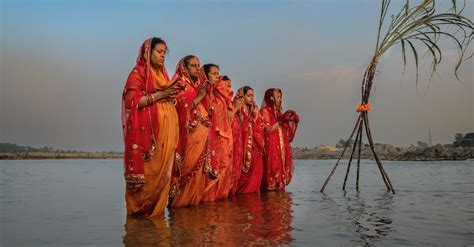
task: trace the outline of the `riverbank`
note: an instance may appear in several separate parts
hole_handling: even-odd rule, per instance
[[[408,147],[398,147],[388,144],[375,144],[375,150],[378,156],[382,160],[407,161],[458,160],[474,159],[474,147],[446,147],[441,145],[437,145],[429,147],[421,147],[412,145]],[[332,146],[321,145],[313,148],[293,148],[293,155],[294,159],[338,159],[343,151],[343,148],[339,148]],[[372,159],[373,155],[372,152],[368,146],[364,146],[361,150],[361,159]],[[353,147],[347,149],[344,155],[343,159],[349,159]],[[355,159],[358,153],[358,148],[353,157]]]
[[[17,160],[40,159],[116,159],[123,158],[123,153],[115,152],[100,153],[98,152],[10,152],[8,153],[0,153],[0,160]]]
[[[408,147],[398,147],[388,144],[375,144],[375,151],[381,160],[408,161],[458,160],[474,159],[474,147],[447,147],[439,144],[431,147],[424,147],[412,145]],[[58,159],[123,159],[123,152],[98,152],[66,151],[59,150],[51,151],[38,151],[13,152],[0,152],[0,160]],[[326,159],[338,159],[344,148],[325,145],[321,145],[313,148],[306,148],[297,147],[293,148],[293,159],[307,159],[319,160]],[[369,146],[364,146],[361,150],[361,159],[373,159],[373,155]],[[349,159],[352,148],[348,148],[344,155],[343,159]],[[354,157],[354,160],[357,156],[358,151],[357,149]]]

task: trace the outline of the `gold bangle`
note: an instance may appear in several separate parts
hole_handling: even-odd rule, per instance
[[[147,95],[147,101],[148,105],[150,105],[154,102],[152,102],[152,97],[149,95]]]

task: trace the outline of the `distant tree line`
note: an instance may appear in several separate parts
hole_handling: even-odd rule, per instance
[[[447,144],[444,146],[451,147],[455,147],[453,148],[460,147],[474,147],[474,133],[468,133],[464,134],[460,133],[456,133],[458,134],[455,134],[455,139],[453,143],[451,144]],[[353,139],[346,140],[342,139],[340,139],[338,143],[335,145],[337,148],[341,148],[345,146],[346,142],[349,142],[349,147],[353,147],[354,143]],[[420,147],[427,148],[429,147],[428,143],[420,141],[418,141],[417,144]],[[368,144],[361,143],[364,147],[368,147]],[[376,145],[379,143],[375,143]]]
[[[29,146],[18,146],[17,144],[9,143],[0,143],[0,152],[8,153],[27,152],[52,152],[55,150],[51,147],[45,146],[41,148],[36,148]]]
[[[453,147],[474,147],[474,133],[467,133],[463,135],[462,133],[457,133],[455,136],[455,140],[453,143]]]
[[[65,150],[55,149],[51,147],[47,146],[45,146],[41,148],[37,148],[29,146],[20,146],[16,144],[10,143],[0,143],[0,153],[15,153],[36,152],[43,152],[50,153],[48,152],[63,153],[87,153],[89,152],[74,150],[69,149]],[[100,152],[95,152],[93,153],[113,154],[118,152],[108,151],[102,151]]]

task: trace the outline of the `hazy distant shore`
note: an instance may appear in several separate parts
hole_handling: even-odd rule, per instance
[[[376,144],[375,149],[378,156],[381,160],[415,161],[447,160],[461,160],[474,159],[474,147],[447,147],[440,145],[425,147],[416,146],[404,147],[398,147],[388,144]],[[343,151],[343,148],[337,148],[333,146],[320,146],[313,148],[293,148],[293,157],[296,159],[338,159]],[[361,159],[373,159],[373,155],[369,147],[363,147],[361,150]],[[345,153],[343,158],[349,160],[352,148],[348,148]],[[356,159],[358,154],[358,149],[356,149],[353,159]]]
[[[123,153],[105,153],[83,152],[79,152],[81,153],[75,152],[15,152],[13,153],[0,153],[0,160],[19,160],[24,159],[22,160],[35,159],[116,159],[123,158]]]
[[[407,147],[399,147],[389,144],[374,143],[374,148],[377,155],[381,160],[416,161],[461,160],[474,159],[474,132],[464,134],[460,133],[455,134],[454,142],[450,144],[429,144],[418,140],[417,145],[411,145]],[[298,147],[293,149],[293,157],[296,159],[338,159],[343,151],[343,147],[348,143],[349,146],[344,154],[344,159],[349,159],[353,149],[354,142],[341,139],[336,146],[321,145],[313,148],[300,148]],[[370,145],[362,143],[360,153],[362,159],[374,159]],[[359,148],[357,144],[353,159],[358,158]]]
[[[461,160],[474,159],[474,132],[464,134],[457,132],[453,144],[439,144],[433,145],[420,141],[415,145],[411,145],[407,147],[399,147],[389,144],[374,143],[374,148],[380,160],[420,161],[439,160]],[[39,159],[118,159],[123,158],[123,152],[107,151],[89,152],[74,150],[61,150],[46,146],[39,148],[28,146],[23,146],[12,143],[0,143],[0,160]],[[312,148],[304,147],[293,147],[293,159],[338,159],[343,151],[343,147],[347,142],[342,138],[336,146],[324,145],[320,145]],[[362,143],[361,154],[361,159],[373,159],[373,154],[368,144]],[[349,140],[347,149],[344,155],[343,159],[349,159],[352,151],[354,142]],[[353,158],[356,159],[359,150],[357,145]]]
[[[385,160],[415,161],[440,160],[459,160],[474,159],[474,147],[467,147],[447,148],[442,146],[422,147],[413,146],[409,147],[398,147],[388,144],[375,145],[376,152],[380,159]],[[119,159],[123,158],[123,153],[119,152],[10,152],[0,153],[0,160],[57,159]],[[293,148],[293,155],[294,159],[338,159],[343,149],[325,145],[321,145],[313,148],[303,148],[299,147]],[[362,159],[373,159],[372,153],[368,147],[364,147],[361,151],[361,155]],[[349,160],[351,149],[347,149],[343,158]],[[354,159],[358,156],[353,156]]]

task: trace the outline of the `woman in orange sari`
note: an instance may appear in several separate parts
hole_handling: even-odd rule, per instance
[[[198,204],[201,200],[204,193],[206,177],[205,171],[210,171],[210,157],[211,153],[210,144],[210,126],[211,124],[207,108],[201,103],[206,93],[204,87],[201,88],[201,83],[199,79],[200,71],[200,63],[198,58],[193,55],[189,55],[179,60],[174,77],[184,86],[184,90],[179,93],[176,97],[177,101],[176,107],[179,116],[180,134],[179,142],[176,154],[172,186],[170,191],[171,203],[171,207],[178,207]]]
[[[244,101],[243,105],[236,113],[236,119],[240,122],[242,138],[242,157],[241,174],[237,186],[237,193],[251,193],[258,192],[261,184],[263,173],[263,164],[264,140],[262,126],[262,119],[260,115],[258,107],[255,103],[254,98],[254,92],[252,88],[246,85],[242,90]]]
[[[263,102],[261,112],[264,124],[265,144],[266,154],[264,158],[264,177],[262,185],[262,191],[275,190],[280,190],[284,191],[285,188],[291,181],[293,173],[293,167],[292,152],[290,144],[294,138],[300,117],[294,111],[290,110],[283,113],[281,108],[282,96],[281,90],[277,88],[271,88],[266,91]]]
[[[170,184],[170,179],[175,152],[178,140],[178,118],[176,110],[172,102],[180,89],[178,85],[174,84],[174,80],[170,81],[164,64],[167,47],[165,42],[159,38],[152,38],[145,41],[141,47],[135,66],[128,77],[122,97],[122,118],[125,148],[124,157],[124,169],[126,184],[126,191],[125,196],[128,215],[135,218],[150,218],[162,214],[167,203]]]

